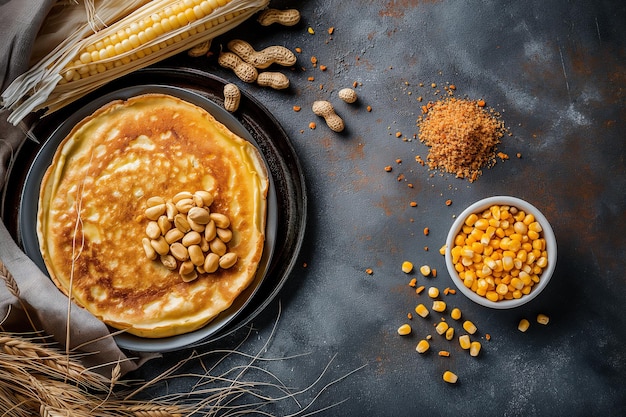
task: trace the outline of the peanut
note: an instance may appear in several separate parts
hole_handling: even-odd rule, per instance
[[[324,118],[328,127],[332,130],[336,132],[340,132],[344,130],[344,123],[340,116],[337,115],[331,103],[327,101],[315,101],[312,106],[312,111],[317,115]]]
[[[230,83],[225,85],[223,90],[224,98],[224,108],[231,113],[236,111],[239,107],[241,98],[241,93],[239,89],[235,84]]]
[[[237,260],[237,256],[234,252],[229,252],[220,257],[219,262],[219,266],[224,269],[227,269],[233,267]]]
[[[274,23],[278,23],[284,26],[293,26],[300,22],[300,14],[298,10],[294,9],[279,10],[270,8],[261,12],[256,20],[263,26],[268,26]]]
[[[260,51],[256,51],[249,43],[240,39],[234,39],[227,43],[228,49],[240,57],[245,62],[252,65],[258,69],[265,69],[275,63],[284,66],[293,66],[296,62],[296,56],[287,47],[276,45],[270,46]]]
[[[207,40],[209,41],[204,41],[188,50],[188,55],[191,57],[199,57],[205,55],[209,52],[211,45],[211,40]]]
[[[357,94],[356,93],[353,89],[349,88],[342,88],[338,93],[338,97],[345,102],[350,104],[356,102],[357,98]]]
[[[270,87],[277,90],[285,89],[289,87],[290,83],[288,78],[283,74],[279,72],[263,72],[258,75],[257,82],[258,85],[264,87]]]
[[[177,268],[177,264],[176,260],[173,256],[168,254],[169,255],[161,256],[160,258],[161,262],[166,268],[170,270],[174,270]]]
[[[170,200],[166,200],[160,197],[152,197],[145,202],[147,207],[144,213],[146,218],[155,217],[158,212],[164,211],[156,220],[148,220],[145,230],[146,237],[142,238],[142,245],[147,258],[151,260],[160,260],[161,265],[170,270],[177,270],[183,281],[188,282],[195,280],[199,275],[216,272],[219,268],[226,269],[232,267],[237,261],[237,254],[228,251],[227,243],[233,239],[233,232],[230,228],[230,218],[222,213],[211,212],[210,207],[214,199],[213,195],[207,191],[199,191],[192,193],[185,191],[177,194]]]
[[[243,81],[249,83],[256,81],[258,74],[256,68],[252,65],[245,62],[237,55],[231,52],[222,52],[218,59],[218,64],[225,68],[231,69],[235,74],[239,78]]]

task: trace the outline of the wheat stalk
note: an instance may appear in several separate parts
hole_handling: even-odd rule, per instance
[[[21,307],[24,312],[31,327],[34,332],[37,329],[26,305],[23,300],[20,296],[20,291],[17,282],[13,276],[8,270],[2,261],[0,261],[0,279],[5,282],[5,284],[10,293],[17,299]],[[3,324],[0,322],[0,326]]]

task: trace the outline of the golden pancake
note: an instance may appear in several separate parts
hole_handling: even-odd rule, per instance
[[[41,184],[37,229],[41,252],[51,278],[60,289],[101,320],[113,327],[143,337],[166,337],[193,331],[203,326],[229,307],[236,298],[254,279],[264,247],[268,174],[259,152],[251,143],[235,135],[204,109],[175,97],[162,94],[147,94],[109,103],[76,125],[59,146]],[[201,255],[205,261],[213,251],[219,256],[227,252],[231,265],[223,265],[208,273],[203,262],[194,262]],[[169,252],[162,252],[167,231],[182,230],[165,247]],[[209,220],[221,233],[209,243]],[[183,264],[189,266],[193,258],[192,273],[182,272]],[[189,256],[173,257],[183,246]],[[195,238],[193,227],[198,229],[199,241],[191,242],[191,234]],[[224,217],[231,224],[219,224]],[[215,251],[213,241],[220,247]]]

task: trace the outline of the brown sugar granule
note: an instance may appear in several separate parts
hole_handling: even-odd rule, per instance
[[[504,123],[498,119],[496,114],[479,105],[477,101],[453,98],[449,98],[433,103],[418,122],[420,141],[430,147],[428,158],[428,165],[430,169],[436,169],[454,174],[460,178],[467,178],[472,182],[480,175],[482,167],[489,167],[495,163],[496,149],[506,131]]]

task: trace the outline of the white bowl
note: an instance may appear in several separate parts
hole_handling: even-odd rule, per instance
[[[509,196],[494,196],[477,201],[465,209],[456,219],[449,231],[446,241],[445,259],[448,271],[454,283],[461,292],[467,297],[478,304],[495,309],[507,309],[520,306],[530,301],[540,294],[550,281],[556,265],[557,255],[557,248],[555,235],[546,217],[535,207],[531,204],[518,198]],[[513,206],[527,213],[533,214],[543,229],[542,234],[546,242],[546,249],[548,256],[548,264],[542,272],[538,283],[533,286],[529,294],[525,295],[518,299],[502,300],[495,302],[477,294],[465,286],[454,267],[450,250],[454,247],[454,239],[462,227],[466,218],[473,213],[479,213],[493,205],[504,205]]]

